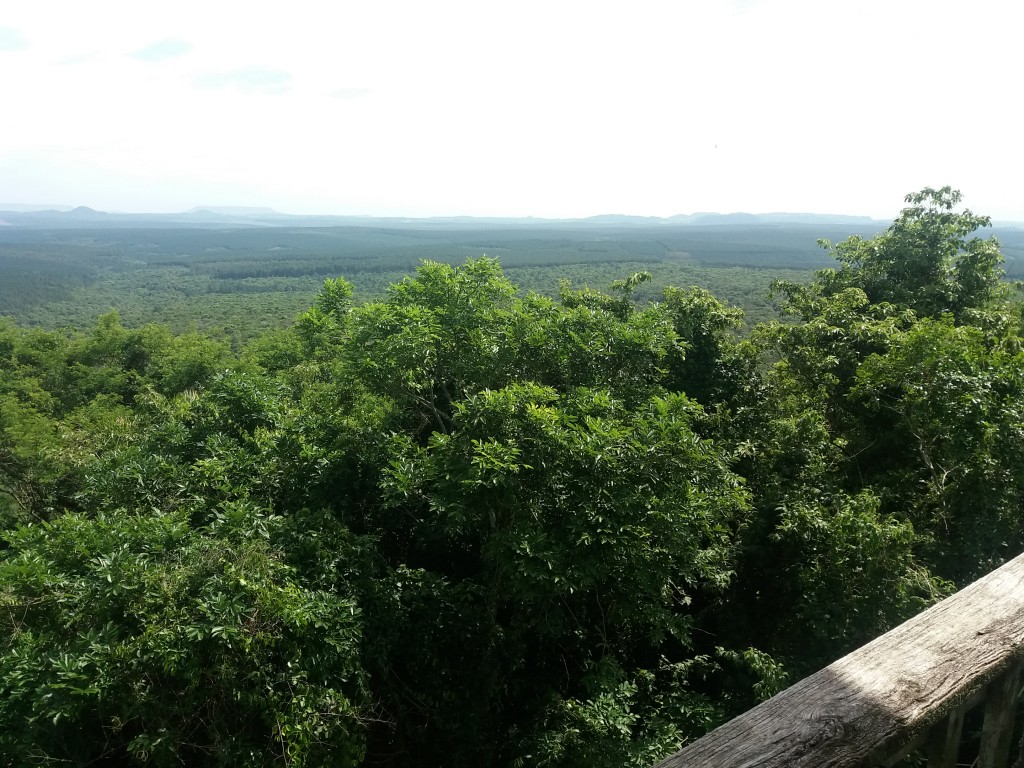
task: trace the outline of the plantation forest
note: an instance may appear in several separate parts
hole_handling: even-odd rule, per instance
[[[1024,274],[1024,234],[965,210],[956,191],[944,187],[914,193],[892,223],[645,225],[623,222],[437,226],[413,223],[334,226],[0,226],[0,370],[0,765],[610,768],[647,766],[1024,551],[1024,318],[1013,279]]]

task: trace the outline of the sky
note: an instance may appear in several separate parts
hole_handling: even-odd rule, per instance
[[[842,213],[890,218],[898,213],[908,192],[950,184],[963,192],[967,207],[998,219],[1024,221],[1021,91],[1024,5],[1006,0],[678,0],[464,2],[452,0],[268,1],[5,0],[0,18],[0,203],[79,205],[125,212],[182,211],[197,206],[267,206],[283,212],[350,215],[575,217],[613,213],[660,216],[707,211]]]

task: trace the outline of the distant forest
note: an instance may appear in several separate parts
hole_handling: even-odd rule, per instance
[[[266,329],[285,327],[311,302],[326,277],[343,277],[352,282],[360,300],[380,296],[386,286],[413,272],[424,259],[456,264],[482,255],[499,259],[507,275],[523,289],[556,296],[561,280],[600,288],[623,274],[645,269],[654,279],[636,290],[637,301],[654,300],[666,285],[701,286],[744,310],[749,323],[768,320],[776,315],[766,292],[771,279],[805,280],[831,260],[817,244],[817,238],[841,239],[854,234],[870,236],[882,227],[860,224],[823,230],[804,224],[774,224],[697,226],[529,225],[411,225],[399,226],[201,228],[197,227],[59,229],[0,227],[0,315],[16,317],[20,323],[47,328],[87,325],[113,307],[129,325],[160,321],[179,331],[193,327],[239,343]]]

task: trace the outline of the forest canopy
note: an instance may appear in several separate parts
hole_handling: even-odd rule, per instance
[[[456,264],[428,261],[376,299],[358,303],[347,280],[332,277],[291,327],[259,335],[239,351],[197,332],[175,334],[162,325],[125,326],[115,311],[83,330],[47,331],[0,322],[0,753],[3,765],[416,766],[646,766],[1024,550],[1024,348],[1020,307],[1002,273],[999,244],[981,233],[989,219],[960,209],[960,194],[945,187],[908,195],[903,213],[882,233],[822,245],[838,262],[806,283],[778,281],[771,287],[785,315],[739,334],[742,313],[701,288],[666,288],[655,302],[634,300],[647,273],[626,274],[603,291],[564,283],[557,298],[519,290],[491,257]]]

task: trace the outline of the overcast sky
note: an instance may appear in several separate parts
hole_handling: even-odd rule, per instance
[[[35,0],[4,3],[0,21],[0,203],[53,203],[126,211],[179,211],[198,205],[268,206],[289,213],[575,217],[606,213],[666,215],[699,211],[822,212],[893,217],[907,192],[948,183],[962,190],[969,208],[996,218],[1024,220],[1021,84],[1024,71],[1024,5],[1006,0],[736,0],[480,2],[371,0],[326,2]]]

